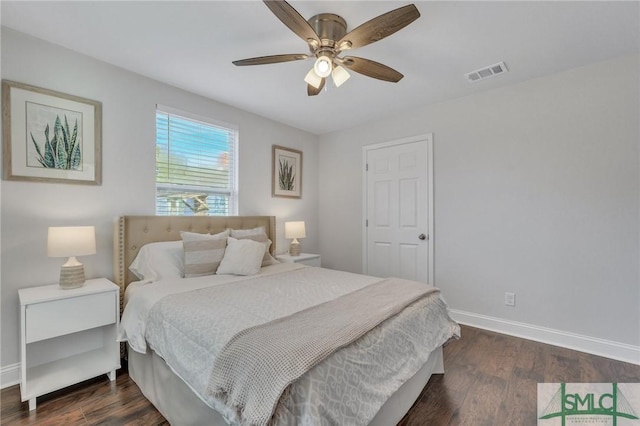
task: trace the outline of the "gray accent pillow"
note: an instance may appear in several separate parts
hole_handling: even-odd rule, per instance
[[[180,232],[182,238],[184,255],[184,278],[203,276],[215,274],[224,256],[227,243],[228,231],[224,231],[215,235],[186,232]]]

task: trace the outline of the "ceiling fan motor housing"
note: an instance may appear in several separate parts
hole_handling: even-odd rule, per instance
[[[323,13],[314,16],[308,20],[308,21],[319,37],[321,44],[318,49],[329,48],[334,50],[337,41],[342,39],[347,32],[347,25],[345,20],[341,16],[330,13]]]

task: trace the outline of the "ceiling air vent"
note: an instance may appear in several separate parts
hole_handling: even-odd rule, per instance
[[[466,79],[471,82],[475,82],[484,79],[507,72],[508,72],[505,62],[501,62],[466,74],[465,75]]]

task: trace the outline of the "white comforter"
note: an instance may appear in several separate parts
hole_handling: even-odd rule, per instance
[[[215,357],[230,338],[243,329],[270,321],[354,291],[379,280],[373,277],[293,264],[279,264],[263,268],[258,277],[213,276],[159,282],[141,286],[127,294],[128,302],[121,321],[121,339],[128,340],[132,349],[144,353],[148,345],[162,357],[174,372],[186,382],[203,401],[223,414],[230,423],[238,422],[234,412],[206,392],[208,381]],[[459,326],[448,317],[446,306],[437,294],[431,297],[430,303],[413,306],[373,330],[354,344],[338,351],[304,375],[285,393],[277,412],[277,420],[283,424],[367,424],[386,400],[392,394],[421,367],[433,349],[459,333]],[[223,299],[207,297],[206,287],[229,283],[242,280],[242,285],[254,287],[251,299],[235,297],[231,290]]]

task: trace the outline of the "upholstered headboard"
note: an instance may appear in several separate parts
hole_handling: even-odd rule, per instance
[[[115,224],[114,235],[114,278],[117,285],[124,291],[129,283],[137,280],[134,274],[130,272],[128,268],[142,246],[152,242],[181,240],[180,231],[215,234],[223,231],[228,228],[237,229],[248,229],[263,226],[272,242],[270,249],[271,253],[275,255],[276,233],[274,216],[124,216],[118,218]]]

